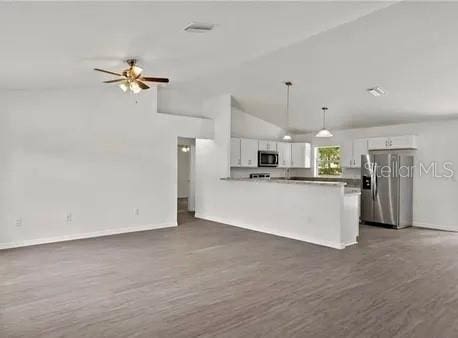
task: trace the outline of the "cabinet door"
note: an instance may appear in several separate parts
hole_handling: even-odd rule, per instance
[[[416,141],[416,137],[413,135],[407,135],[403,136],[400,136],[390,137],[390,148],[393,149],[415,149],[417,148]]]
[[[368,139],[368,150],[379,150],[388,149],[389,147],[389,139],[385,137],[378,137],[376,138],[372,138]]]
[[[257,167],[258,144],[258,140],[246,139],[241,139],[241,166],[244,167]]]
[[[277,143],[274,141],[268,141],[268,147],[269,149],[267,150],[274,151],[278,151],[277,147]]]
[[[276,142],[274,141],[259,140],[259,150],[264,151],[277,151],[277,149]]]
[[[311,145],[308,143],[292,143],[291,146],[291,167],[296,168],[310,168],[311,166]]]
[[[353,142],[353,159],[352,167],[356,168],[360,168],[361,166],[361,155],[366,155],[368,152],[368,140],[366,139],[355,139]]]
[[[230,163],[231,167],[240,167],[241,165],[241,139],[239,138],[231,138],[231,144]]]
[[[353,167],[354,162],[353,155],[353,144],[352,140],[347,140],[342,143],[341,148],[341,166],[344,168],[349,168]]]
[[[283,168],[287,168],[291,166],[291,143],[280,142],[278,143],[277,144],[277,149],[279,157],[279,160],[278,167]]]

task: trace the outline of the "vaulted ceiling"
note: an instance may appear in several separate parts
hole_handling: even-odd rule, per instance
[[[170,77],[171,85],[162,90],[164,110],[197,113],[200,100],[209,95],[231,92],[241,108],[254,115],[281,126],[286,126],[284,80],[293,81],[289,126],[300,131],[318,130],[321,123],[320,106],[329,106],[329,128],[359,127],[458,117],[458,38],[455,33],[458,29],[458,2],[336,2],[162,2],[0,3],[0,63],[0,90],[47,89],[89,87],[98,88],[105,77],[92,71],[93,66],[117,70],[123,67],[122,60],[128,57],[138,57],[147,74]],[[190,34],[182,30],[191,21],[215,23],[217,28],[207,34]],[[372,97],[364,90],[379,85],[387,91],[387,96]]]

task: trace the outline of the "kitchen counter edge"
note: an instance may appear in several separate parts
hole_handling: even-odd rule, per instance
[[[270,183],[285,184],[308,185],[316,185],[337,186],[341,186],[343,187],[347,185],[347,183],[343,182],[316,181],[306,181],[294,180],[274,179],[276,178],[268,179],[261,179],[239,178],[235,178],[227,177],[225,178],[220,178],[220,180],[229,181],[242,181],[253,182]]]

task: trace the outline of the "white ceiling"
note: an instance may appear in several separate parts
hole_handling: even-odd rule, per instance
[[[290,126],[295,129],[309,131],[321,127],[320,106],[329,105],[329,127],[334,128],[360,127],[458,116],[458,19],[458,3],[394,2],[337,2],[210,2],[192,3],[151,2],[17,3],[0,3],[0,63],[0,89],[18,89],[96,87],[106,76],[91,71],[93,67],[120,69],[124,58],[138,56],[147,75],[170,76],[169,101],[180,101],[181,97],[171,94],[175,88],[186,88],[202,96],[226,92],[233,93],[240,106],[248,112],[281,126],[286,126],[284,110],[285,91],[282,81],[293,80]],[[217,23],[216,30],[206,34],[183,33],[183,27],[191,21]],[[386,88],[388,95],[377,98],[368,95],[364,89],[376,85]],[[180,109],[186,110],[186,104],[181,103]]]
[[[280,81],[289,80],[293,81],[290,127],[306,131],[318,130],[321,125],[321,108],[324,104],[330,108],[327,115],[329,128],[337,129],[363,127],[458,117],[458,3],[405,2],[396,4],[354,21],[322,33],[239,66],[236,72],[217,75],[224,79],[241,106],[249,112],[279,125],[285,125],[284,107],[278,102],[285,101],[286,90]],[[372,97],[364,90],[378,85],[387,91],[387,95],[382,97]]]

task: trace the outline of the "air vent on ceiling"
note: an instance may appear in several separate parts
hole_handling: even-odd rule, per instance
[[[371,88],[367,89],[367,92],[374,96],[382,96],[386,94],[385,90],[379,87],[373,87],[375,88]]]
[[[191,22],[191,23],[184,28],[184,30],[187,32],[198,33],[204,33],[210,31],[214,28],[215,24],[203,23]]]

